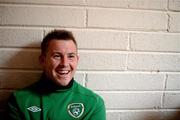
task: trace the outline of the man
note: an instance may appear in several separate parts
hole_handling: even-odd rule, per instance
[[[9,100],[8,105],[9,116],[11,120],[77,120],[105,120],[105,106],[103,100],[98,95],[77,83],[73,78],[76,70],[79,58],[77,50],[77,45],[76,41],[71,32],[64,30],[54,30],[45,36],[41,44],[41,54],[39,60],[43,70],[42,76],[38,82],[26,88],[17,91],[13,93]]]

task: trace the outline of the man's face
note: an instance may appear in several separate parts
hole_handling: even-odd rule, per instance
[[[54,81],[55,83],[59,85],[64,86],[68,85],[75,73],[77,66],[78,60],[79,58],[77,54],[77,50],[76,46],[72,40],[53,40],[49,42],[47,50],[46,55],[41,55],[40,60],[40,62],[47,77]]]

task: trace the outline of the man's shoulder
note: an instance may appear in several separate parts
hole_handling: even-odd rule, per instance
[[[74,83],[75,85],[75,92],[79,92],[81,94],[94,95],[95,95],[97,94],[93,92],[93,91],[86,87],[75,81]]]
[[[74,92],[76,92],[76,93],[81,95],[84,96],[89,97],[87,98],[92,98],[98,100],[103,101],[103,100],[100,95],[99,95],[92,90],[88,88],[83,86],[80,84],[76,82],[75,81],[76,87],[76,88]]]
[[[29,95],[31,94],[35,94],[35,91],[34,90],[37,83],[37,82],[30,85],[20,89],[18,89],[13,92],[14,96],[20,96],[18,97]]]

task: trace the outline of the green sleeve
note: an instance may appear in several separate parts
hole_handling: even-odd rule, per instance
[[[96,109],[93,114],[89,120],[106,120],[106,111],[104,102],[100,97],[99,101],[96,106]]]
[[[13,94],[12,94],[9,99],[7,106],[8,114],[8,119],[11,120],[22,120],[22,117],[21,119],[20,114],[16,100]]]

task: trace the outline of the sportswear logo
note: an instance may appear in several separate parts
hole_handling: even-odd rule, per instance
[[[72,103],[68,105],[68,111],[69,113],[72,117],[77,118],[81,117],[84,112],[84,105],[81,103]]]
[[[36,106],[32,106],[28,108],[27,109],[32,112],[38,112],[42,110],[38,107]]]

